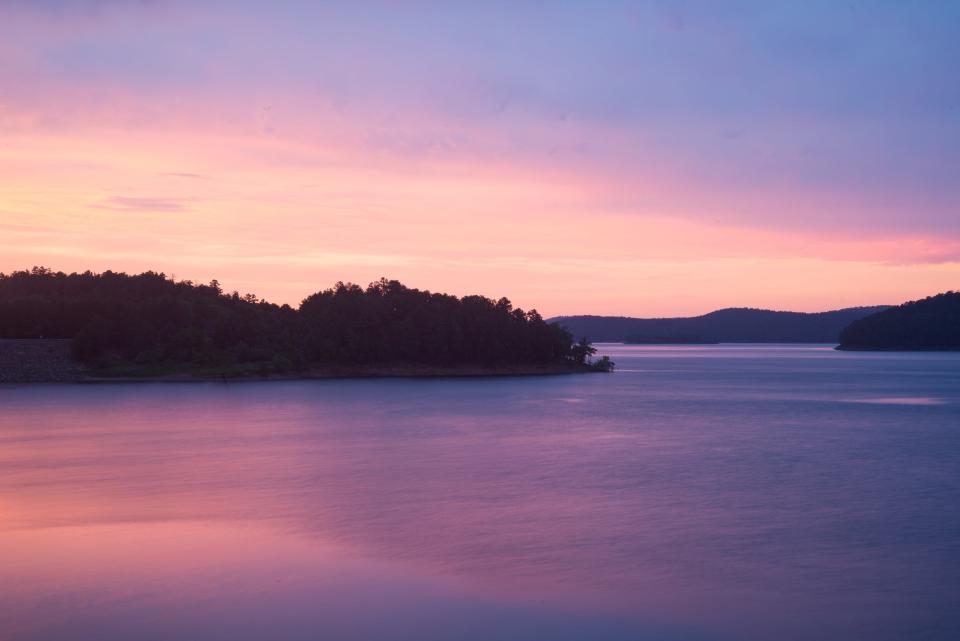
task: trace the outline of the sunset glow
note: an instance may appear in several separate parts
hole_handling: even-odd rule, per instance
[[[811,311],[859,305],[894,303],[960,287],[960,85],[955,81],[960,11],[911,3],[870,5],[819,3],[788,21],[765,3],[611,2],[577,8],[535,3],[503,13],[496,3],[382,3],[374,14],[352,3],[121,1],[51,0],[0,4],[0,272],[43,264],[58,270],[156,270],[297,305],[304,296],[340,280],[365,283],[384,275],[427,290],[507,296],[546,315],[583,313],[651,316],[698,313],[730,305]]]

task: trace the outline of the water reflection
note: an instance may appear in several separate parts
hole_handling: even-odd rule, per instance
[[[0,388],[0,583],[0,630],[10,639],[231,638],[435,638],[747,639],[954,638],[958,623],[958,545],[960,361],[940,358],[855,357],[826,350],[724,347],[725,359],[712,346],[685,350],[621,348],[614,358],[629,371],[614,375],[497,380],[296,382],[253,384],[67,386]],[[857,404],[849,398],[938,398],[942,404]]]
[[[364,562],[346,550],[244,524],[178,522],[56,528],[5,533],[4,604],[0,617],[6,639],[97,639],[101,641],[139,639],[470,639],[550,637],[563,640],[612,636],[627,638],[703,638],[694,630],[639,625],[625,617],[588,615],[571,608],[546,607],[533,600],[507,600],[470,589],[445,577],[425,576],[417,569],[395,564]]]

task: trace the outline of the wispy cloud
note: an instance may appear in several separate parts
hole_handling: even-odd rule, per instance
[[[181,199],[162,197],[138,197],[114,196],[93,204],[95,208],[115,211],[134,212],[178,212],[186,210],[185,199]]]
[[[201,174],[189,172],[162,172],[161,175],[172,177],[184,178],[189,179],[203,179],[208,178]]]
[[[277,282],[398,276],[428,287],[510,293],[556,312],[569,297],[590,302],[591,309],[650,314],[655,299],[665,314],[731,301],[790,308],[803,291],[811,309],[892,300],[929,293],[960,275],[960,185],[955,176],[960,157],[960,84],[953,82],[960,46],[960,2],[877,3],[867,12],[858,3],[737,1],[524,3],[201,0],[0,0],[0,215],[0,221],[32,227],[2,241],[21,248],[20,265],[48,248],[76,253],[78,269],[107,258],[106,245],[137,253],[143,267],[194,265],[200,274]]]

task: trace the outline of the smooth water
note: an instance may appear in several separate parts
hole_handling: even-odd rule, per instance
[[[960,638],[960,353],[843,353],[811,346],[607,346],[619,369],[616,374],[494,379],[364,380],[243,383],[0,386],[0,640],[410,640],[676,639],[952,640]]]

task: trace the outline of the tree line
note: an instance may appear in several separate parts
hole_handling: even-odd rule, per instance
[[[306,297],[298,308],[273,304],[255,296],[224,292],[216,280],[206,284],[174,279],[153,271],[132,275],[113,271],[66,274],[39,267],[0,275],[0,338],[69,338],[75,358],[90,365],[105,367],[126,363],[142,365],[161,364],[221,368],[254,363],[278,372],[303,370],[315,364],[362,365],[401,363],[451,367],[464,365],[497,366],[543,364],[589,365],[595,350],[586,340],[575,342],[567,330],[546,322],[535,310],[516,309],[506,297],[495,300],[480,296],[455,296],[410,288],[394,280],[382,279],[365,287],[343,282]],[[612,367],[605,358],[593,364],[600,370]]]
[[[960,292],[949,291],[940,294],[900,305],[855,321],[840,334],[840,349],[950,350],[960,350]]]

